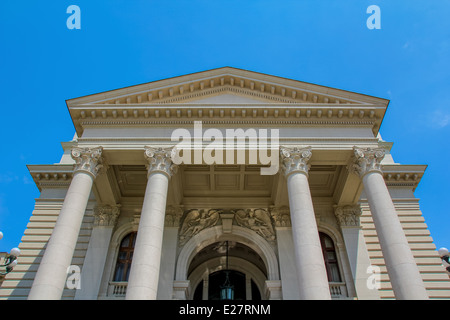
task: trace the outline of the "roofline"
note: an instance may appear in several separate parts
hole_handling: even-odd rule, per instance
[[[99,92],[65,100],[68,107],[71,102],[81,98],[93,97],[93,96],[101,94],[110,93],[119,90],[132,88],[148,84],[153,84],[162,81],[169,80],[173,80],[178,78],[201,74],[202,73],[211,72],[223,69],[225,70],[228,69],[252,73],[264,76],[267,76],[284,80],[291,81],[299,82],[307,85],[311,85],[316,86],[322,88],[333,89],[370,98],[382,100],[387,108],[391,100],[361,93],[354,91],[332,87],[290,78],[282,77],[270,74],[255,71],[239,68],[227,66],[223,66],[225,67],[220,67],[181,75],[165,78],[133,85],[123,87]]]

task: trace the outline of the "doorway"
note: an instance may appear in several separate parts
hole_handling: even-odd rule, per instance
[[[253,280],[247,281],[245,273],[233,270],[221,270],[210,274],[208,278],[208,282],[206,284],[207,288],[205,288],[205,282],[202,280],[198,285],[195,291],[193,299],[196,300],[204,300],[204,295],[203,290],[207,290],[208,294],[208,300],[225,300],[223,295],[221,293],[224,284],[227,280],[227,274],[230,286],[233,288],[233,296],[231,300],[261,300],[261,295],[257,285]]]
[[[261,300],[261,291],[267,278],[267,273],[265,265],[261,258],[254,250],[242,243],[231,241],[219,241],[207,246],[197,253],[190,264],[188,279],[193,282],[195,288],[191,297],[194,300]],[[225,288],[228,288],[228,295],[225,294]]]

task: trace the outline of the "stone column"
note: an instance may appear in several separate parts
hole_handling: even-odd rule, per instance
[[[375,149],[354,147],[354,161],[350,167],[350,171],[357,173],[361,177],[370,208],[386,266],[393,289],[395,295],[397,299],[411,300],[428,299],[428,296],[425,287],[396,211],[383,177],[381,169],[381,162],[384,157],[385,153],[384,149],[378,148]]]
[[[71,154],[76,163],[74,169],[74,174],[65,198],[54,229],[48,243],[34,280],[28,299],[33,300],[53,300],[60,299],[65,286],[68,268],[71,263],[81,225],[92,188],[93,182],[99,171],[103,167],[101,158],[102,148],[82,148],[74,147]]]
[[[283,165],[283,169],[287,182],[290,209],[292,229],[299,286],[300,299],[331,299],[327,274],[324,261],[311,195],[308,182],[308,173],[309,167],[308,162],[312,154],[310,147],[301,149],[297,148],[281,148],[281,154]]]
[[[80,289],[76,291],[75,300],[97,300],[105,265],[107,255],[110,244],[113,229],[117,221],[120,211],[120,205],[100,205],[95,207],[94,212],[94,224],[91,235],[82,270],[80,282]]]
[[[148,180],[138,230],[127,290],[126,299],[131,300],[155,300],[157,296],[157,291],[161,258],[161,254],[165,216],[166,204],[169,180],[177,167],[173,163],[171,159],[172,148],[166,148],[168,149],[145,147],[145,156],[148,162]]]

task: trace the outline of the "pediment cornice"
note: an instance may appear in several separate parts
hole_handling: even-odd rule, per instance
[[[67,104],[79,136],[83,130],[83,124],[101,123],[107,120],[129,124],[132,119],[140,123],[168,121],[183,118],[188,121],[216,118],[219,122],[223,120],[234,121],[239,117],[244,121],[252,118],[264,122],[270,120],[298,120],[321,123],[328,122],[333,118],[335,124],[345,119],[353,123],[355,118],[359,122],[363,119],[373,123],[373,131],[377,132],[387,107],[388,100],[351,92],[243,70],[226,67],[158,81],[69,100]],[[204,98],[229,94],[242,97],[245,103],[203,103]]]

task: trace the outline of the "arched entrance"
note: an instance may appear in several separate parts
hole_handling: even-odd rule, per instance
[[[244,244],[233,241],[218,241],[204,248],[195,256],[190,265],[188,278],[195,289],[193,293],[192,299],[197,300],[261,300],[261,291],[267,278],[267,273],[265,265],[260,256],[252,249]],[[233,294],[224,296],[224,290],[228,286]]]
[[[236,271],[245,275],[245,299],[268,299],[274,297],[274,292],[279,292],[279,273],[277,257],[271,244],[251,230],[234,225],[231,233],[223,233],[221,225],[203,230],[194,236],[182,247],[177,260],[175,283],[186,283],[189,288],[186,292],[185,299],[201,298],[205,300],[214,297],[209,295],[209,291],[213,292],[218,289],[209,284],[210,276],[215,272],[227,270],[224,242],[228,241],[230,245],[228,264],[228,270]]]

